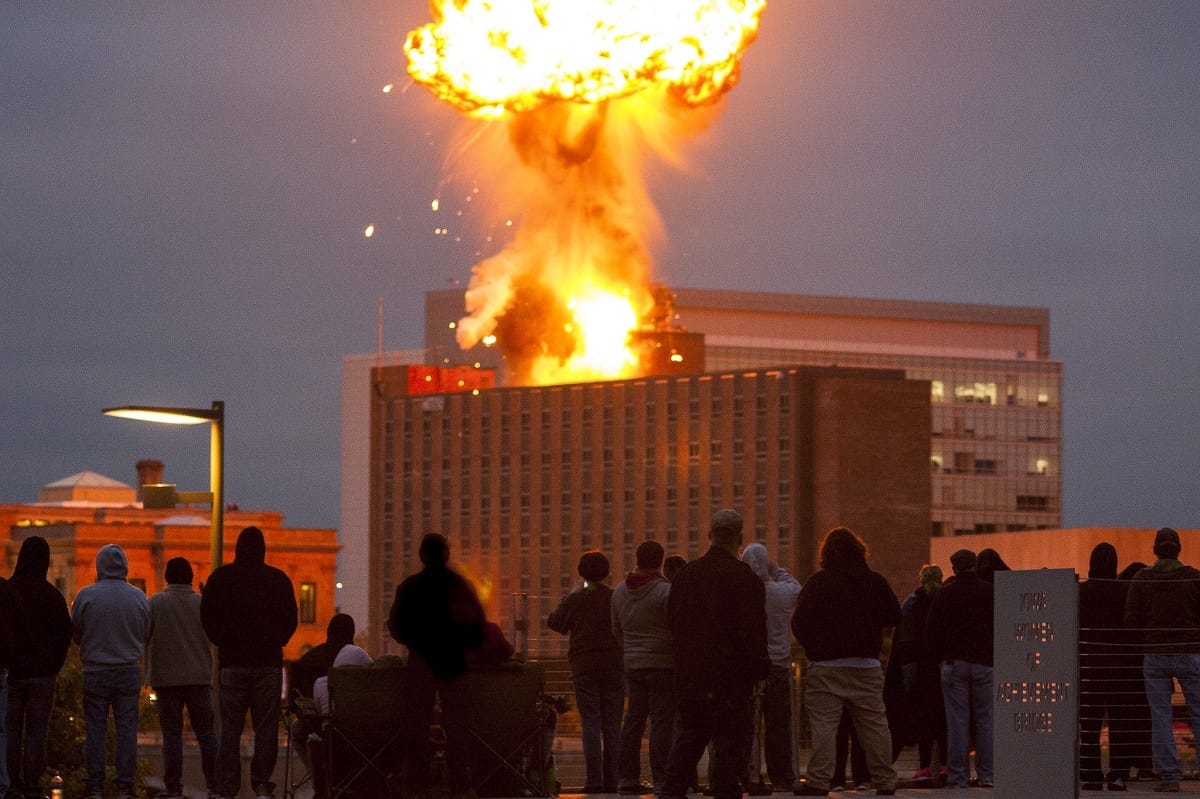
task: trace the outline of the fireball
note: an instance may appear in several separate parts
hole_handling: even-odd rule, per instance
[[[540,384],[630,375],[638,368],[627,342],[652,307],[650,241],[658,227],[658,215],[641,177],[648,152],[675,159],[682,140],[708,118],[699,113],[691,126],[685,116],[713,104],[737,83],[742,55],[755,38],[764,0],[432,0],[432,22],[409,33],[405,46],[410,77],[469,117],[506,125],[508,153],[487,152],[487,160],[508,160],[506,196],[522,197],[519,228],[505,250],[475,265],[465,299],[467,315],[456,325],[459,344],[466,349],[490,335],[504,352],[511,382]]]

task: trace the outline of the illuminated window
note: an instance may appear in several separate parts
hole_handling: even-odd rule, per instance
[[[944,402],[945,398],[945,386],[943,381],[937,380],[933,380],[931,383],[931,401],[936,402]]]
[[[301,623],[310,624],[316,623],[317,611],[317,596],[316,583],[312,582],[301,582],[299,588],[299,599],[298,606],[300,621]]]

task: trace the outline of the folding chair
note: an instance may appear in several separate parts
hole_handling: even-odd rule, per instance
[[[342,666],[331,669],[328,676],[331,708],[324,735],[328,761],[328,799],[370,798],[378,799],[389,794],[402,757],[402,724],[404,716],[401,686],[405,667],[396,659],[381,659],[368,666]]]
[[[294,799],[299,791],[307,784],[313,781],[313,763],[302,763],[303,768],[297,769],[295,765],[297,744],[304,747],[307,742],[294,740],[297,730],[297,721],[303,722],[303,729],[317,730],[323,725],[324,717],[319,714],[312,698],[296,695],[284,708],[284,718],[287,734],[287,739],[284,782],[284,799]]]
[[[473,787],[479,797],[550,796],[546,770],[548,754],[543,738],[546,722],[545,708],[539,698],[544,684],[544,666],[539,663],[510,662],[493,666],[473,666],[469,674],[471,757],[471,774]]]

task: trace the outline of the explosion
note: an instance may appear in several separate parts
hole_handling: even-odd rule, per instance
[[[465,298],[466,316],[457,324],[457,341],[465,350],[482,340],[495,341],[506,357],[510,382],[540,384],[626,376],[637,371],[637,353],[630,347],[630,334],[644,326],[652,309],[650,240],[660,224],[641,175],[647,151],[672,160],[681,140],[701,127],[708,118],[703,112],[737,83],[742,53],[754,39],[765,0],[431,0],[432,22],[410,33],[405,44],[409,75],[438,97],[472,118],[502,122],[524,178],[520,227],[503,251],[475,265]]]

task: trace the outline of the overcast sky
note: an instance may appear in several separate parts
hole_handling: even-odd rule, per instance
[[[101,407],[124,404],[227,405],[227,499],[246,508],[282,509],[290,525],[338,525],[341,357],[376,350],[376,298],[384,298],[386,349],[421,346],[424,291],[466,281],[485,234],[482,213],[452,218],[451,235],[437,237],[430,200],[469,194],[470,174],[442,186],[442,160],[460,119],[406,79],[401,47],[406,31],[428,19],[425,1],[383,3],[5,3],[0,18],[0,502],[34,501],[40,486],[88,468],[132,484],[136,459],[159,456],[182,490],[207,486],[208,437],[205,428],[170,428],[102,417]],[[1065,525],[1200,526],[1200,2],[874,2],[771,0],[737,86],[715,125],[689,149],[687,173],[659,171],[651,182],[670,237],[658,259],[657,276],[678,286],[1049,307],[1053,357],[1064,362]]]

